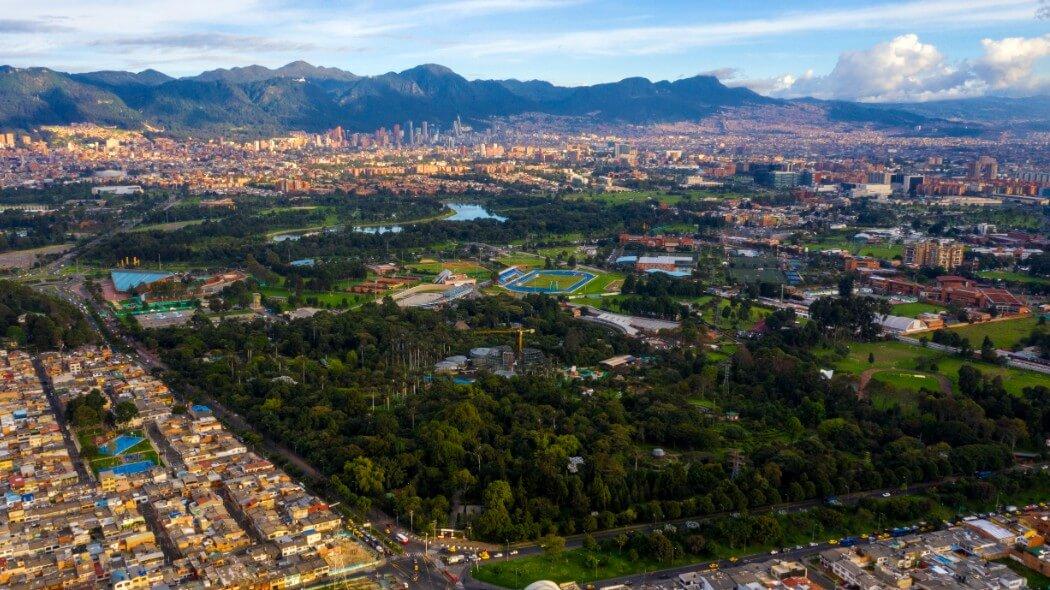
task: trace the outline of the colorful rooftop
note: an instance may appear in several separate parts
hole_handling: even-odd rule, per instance
[[[111,270],[111,279],[117,292],[127,292],[141,285],[156,282],[173,276],[173,273],[161,271],[129,270]]]

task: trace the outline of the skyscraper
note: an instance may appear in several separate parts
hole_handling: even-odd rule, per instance
[[[415,144],[414,122],[410,120],[406,121],[406,126],[408,141],[409,146]]]
[[[968,176],[972,179],[978,180],[982,179],[987,180],[992,180],[998,177],[998,163],[996,159],[989,156],[981,156],[975,161],[969,164],[969,172]]]

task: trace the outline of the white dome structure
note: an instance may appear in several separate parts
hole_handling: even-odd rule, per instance
[[[548,580],[538,580],[526,586],[524,590],[561,590],[560,586],[556,583],[552,581]]]

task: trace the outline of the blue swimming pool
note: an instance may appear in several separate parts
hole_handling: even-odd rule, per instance
[[[131,435],[122,435],[118,436],[109,443],[100,447],[99,450],[103,455],[113,456],[117,456],[121,455],[129,449],[145,440],[143,437]]]
[[[108,469],[103,470],[99,473],[111,472],[117,475],[132,475],[145,472],[152,468],[155,464],[149,460],[143,460],[124,464]]]

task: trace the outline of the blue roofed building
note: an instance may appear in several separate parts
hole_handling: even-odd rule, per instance
[[[111,277],[114,287],[117,292],[124,293],[128,292],[142,285],[147,285],[172,277],[173,273],[161,271],[135,270],[111,270]]]

